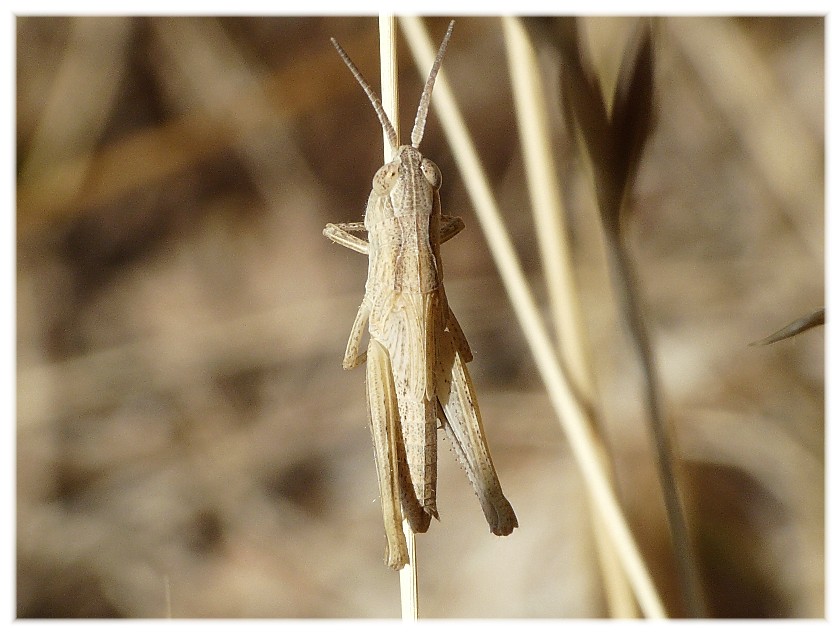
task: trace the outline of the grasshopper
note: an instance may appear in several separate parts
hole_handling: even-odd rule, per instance
[[[519,523],[501,488],[489,451],[475,393],[466,365],[474,356],[445,295],[440,246],[465,228],[461,218],[442,215],[439,194],[442,176],[437,166],[419,151],[434,82],[455,22],[445,35],[423,91],[409,145],[398,145],[397,135],[376,94],[335,39],[333,45],[367,95],[390,142],[392,160],[375,173],[363,223],[328,224],[322,233],[333,242],[368,256],[369,265],[364,297],[355,318],[342,364],[346,370],[367,362],[366,386],[368,409],[387,544],[385,563],[396,570],[408,563],[407,547],[401,523],[404,516],[414,534],[428,531],[432,516],[439,520],[436,501],[438,419],[475,491],[492,533],[508,536]],[[369,332],[368,350],[359,352],[366,324]],[[368,241],[353,234],[367,232]]]

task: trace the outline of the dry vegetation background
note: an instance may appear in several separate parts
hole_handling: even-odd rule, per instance
[[[384,536],[365,408],[363,370],[341,371],[342,352],[363,290],[367,260],[322,238],[324,223],[361,220],[373,172],[381,163],[381,133],[368,101],[328,42],[334,35],[378,87],[377,23],[373,18],[19,18],[17,22],[17,608],[19,617],[378,617],[399,615],[398,576],[383,565]],[[766,348],[747,345],[824,303],[824,21],[819,18],[677,18],[656,22],[655,75],[658,115],[634,195],[630,231],[668,410],[675,432],[712,616],[820,617],[824,614],[824,337],[820,328]],[[422,146],[444,172],[443,209],[464,218],[468,229],[445,247],[448,297],[476,353],[471,365],[496,466],[522,526],[508,539],[490,535],[476,499],[441,434],[439,522],[418,539],[421,615],[440,617],[598,617],[606,612],[582,482],[524,343],[434,113]],[[681,614],[657,480],[639,401],[639,376],[616,312],[589,179],[556,104],[556,150],[604,422],[626,511],[671,612]],[[544,297],[499,20],[458,18],[444,64],[537,294]],[[607,79],[615,73],[630,19],[584,19],[593,58]],[[410,125],[423,80],[401,46],[403,134]],[[447,21],[426,20],[436,43]]]

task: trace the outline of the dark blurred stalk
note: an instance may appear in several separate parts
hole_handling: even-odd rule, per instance
[[[660,394],[658,376],[653,352],[643,314],[636,271],[626,246],[618,236],[611,236],[608,231],[605,236],[608,255],[618,303],[625,320],[642,372],[643,389],[650,428],[656,451],[658,472],[669,526],[675,553],[677,571],[687,615],[692,618],[704,618],[705,612],[700,580],[684,509],[678,488],[673,446]]]
[[[611,110],[608,110],[596,73],[580,48],[577,20],[573,18],[525,20],[532,33],[558,50],[562,60],[561,76],[564,106],[577,125],[591,163],[596,196],[604,231],[605,245],[619,309],[625,321],[642,373],[644,396],[669,528],[675,553],[676,567],[687,616],[700,619],[705,613],[698,570],[678,486],[673,447],[662,403],[654,357],[642,309],[641,289],[622,230],[627,194],[632,190],[644,146],[653,127],[654,107],[652,34],[649,22],[640,20],[625,49]]]

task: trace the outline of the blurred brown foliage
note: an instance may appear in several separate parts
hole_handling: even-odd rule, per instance
[[[369,104],[328,42],[335,36],[374,85],[378,85],[376,20],[369,18],[244,18],[18,17],[17,22],[17,608],[19,617],[377,617],[399,615],[398,577],[382,564],[384,541],[363,393],[364,371],[343,372],[339,362],[363,288],[367,261],[321,237],[324,223],[361,220],[372,175],[381,162],[381,134]],[[823,617],[824,604],[824,348],[819,328],[765,348],[746,345],[824,303],[824,20],[820,18],[703,18],[658,19],[655,50],[657,120],[633,194],[631,232],[664,391],[688,484],[690,513],[712,616]],[[522,525],[510,538],[490,536],[468,482],[447,450],[440,452],[439,522],[418,539],[421,615],[445,617],[603,617],[604,603],[580,479],[521,337],[433,112],[422,147],[443,171],[442,208],[465,219],[467,230],[445,246],[448,296],[477,354],[472,368],[498,472]],[[638,372],[616,316],[586,164],[573,153],[558,97],[556,145],[607,438],[613,450],[621,499],[667,603],[678,603],[649,443],[638,406]],[[541,280],[498,19],[459,18],[444,63],[536,289]],[[594,18],[581,21],[603,82],[614,81],[630,19]],[[409,126],[427,69],[415,70],[404,47],[400,51],[403,127]],[[435,40],[447,19],[427,20]],[[545,55],[547,77],[556,77],[555,60]]]

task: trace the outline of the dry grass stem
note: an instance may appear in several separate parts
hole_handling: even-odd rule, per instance
[[[571,18],[559,21],[555,42],[563,57],[563,98],[567,101],[577,124],[590,165],[618,307],[629,333],[642,372],[643,392],[676,563],[683,601],[690,617],[701,617],[705,612],[697,561],[689,532],[677,475],[677,462],[670,428],[664,408],[654,358],[641,303],[641,290],[623,230],[626,201],[636,179],[644,147],[652,130],[654,114],[652,26],[641,20],[626,44],[612,101],[606,97],[596,71],[589,62],[581,47],[577,21]]]
[[[564,376],[549,336],[542,322],[533,296],[528,286],[474,147],[470,139],[445,74],[443,71],[438,78],[434,102],[445,132],[474,205],[511,302],[561,423],[564,428],[586,484],[609,531],[645,616],[665,618],[664,608],[609,482],[609,477],[603,470],[598,448],[591,431],[591,423]],[[426,29],[419,18],[401,17],[400,21],[419,69],[428,67],[434,58],[434,51]]]
[[[559,353],[569,374],[569,378],[586,407],[592,407],[594,399],[594,384],[587,349],[587,342],[580,314],[580,308],[561,196],[551,144],[552,137],[539,63],[525,31],[518,19],[505,16],[502,20],[507,45],[508,59],[519,130],[536,235],[542,260],[551,311],[555,327]]]
[[[399,93],[395,20],[394,14],[379,14],[381,97],[383,108],[392,124],[398,140],[400,140]],[[402,525],[408,553],[408,562],[399,572],[402,620],[412,621],[417,620],[419,613],[419,604],[416,563],[416,547],[415,536],[407,520],[403,518]],[[392,150],[386,133],[383,129],[383,154],[384,164],[393,160]]]
[[[583,406],[595,418],[595,386],[588,351],[588,340],[581,321],[579,297],[572,264],[565,217],[551,144],[552,136],[539,62],[525,30],[519,20],[510,16],[502,18],[514,97],[535,226],[542,259],[552,316],[555,326],[559,355],[568,373],[568,377]],[[599,516],[593,509],[593,522],[607,601],[611,615],[620,618],[631,618],[638,615],[632,592]],[[592,430],[594,439],[599,442],[604,470],[612,474],[612,464],[596,424]]]

